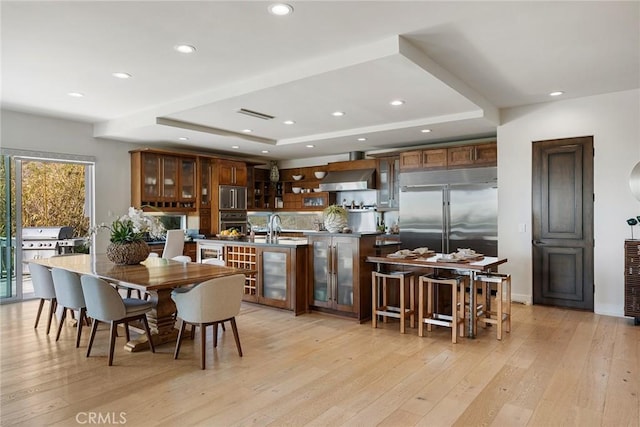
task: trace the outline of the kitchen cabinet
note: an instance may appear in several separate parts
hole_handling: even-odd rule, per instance
[[[251,171],[253,186],[249,186],[248,204],[250,209],[271,209],[275,207],[274,184],[270,181],[268,169],[251,168]]]
[[[447,166],[447,149],[440,149],[418,150],[400,153],[400,169],[405,171],[409,170],[424,169],[445,169]]]
[[[149,207],[164,211],[195,211],[197,195],[196,186],[197,179],[196,172],[196,156],[176,155],[147,150],[131,151],[131,204],[135,207]]]
[[[400,159],[398,156],[393,157],[379,158],[378,161],[377,173],[378,203],[378,208],[382,208],[397,209],[399,206],[399,181]]]
[[[488,166],[495,165],[497,162],[497,145],[493,143],[491,144],[487,144],[467,146],[455,147],[447,149],[447,160],[449,168],[458,167],[465,167]]]
[[[331,204],[335,203],[335,193],[323,192],[312,192],[310,193],[285,193],[283,196],[283,205],[284,209],[297,210],[316,210],[314,211],[322,210]]]
[[[224,242],[226,265],[232,267],[254,270],[253,274],[247,275],[244,291],[243,300],[249,302],[261,304],[293,311],[297,315],[307,311],[306,285],[307,269],[307,245],[287,246],[275,244],[271,245],[253,245],[249,243],[242,243]]]
[[[200,157],[198,159],[198,187],[200,192],[199,209],[211,209],[212,195],[212,173],[213,169],[210,158]]]
[[[247,186],[247,167],[244,162],[222,159],[218,159],[216,162],[218,177],[218,185],[228,185]]]
[[[497,145],[494,143],[481,144],[459,146],[447,148],[438,148],[422,150],[416,150],[400,153],[400,170],[407,171],[420,169],[425,170],[454,169],[472,167],[497,166]]]
[[[366,261],[366,257],[375,253],[375,235],[361,235],[357,234],[345,235],[319,233],[309,235],[309,244],[311,260],[309,297],[312,308],[318,310],[355,318],[362,323],[371,318],[371,273],[374,267]]]
[[[625,287],[624,308],[624,315],[634,318],[634,325],[640,325],[640,240],[626,240],[624,246],[625,265],[624,276]]]

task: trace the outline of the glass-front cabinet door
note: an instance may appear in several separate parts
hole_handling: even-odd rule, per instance
[[[180,198],[183,202],[183,207],[195,207],[196,187],[196,172],[195,159],[180,159],[181,168],[180,171]]]
[[[178,183],[178,158],[165,156],[162,159],[162,174],[163,178],[162,187],[163,189],[162,194],[163,198],[168,199],[176,199],[176,191]]]
[[[260,265],[261,274],[259,286],[260,292],[260,299],[267,299],[269,305],[284,308],[288,308],[289,295],[288,294],[288,273],[290,270],[290,249],[286,248],[260,248],[258,253]]]
[[[149,153],[143,153],[142,157],[143,193],[143,201],[152,201],[156,200],[160,197],[161,179],[160,166],[161,168],[161,160],[158,155]]]
[[[313,236],[310,241],[312,242],[313,270],[313,287],[312,304],[317,306],[330,307],[332,301],[331,284],[332,286],[331,257],[332,252],[330,245],[331,241],[331,237],[321,237]]]
[[[334,296],[335,302],[337,306],[336,308],[342,311],[353,311],[354,291],[354,269],[355,271],[354,258],[357,263],[358,243],[358,238],[351,238],[333,237],[334,272],[336,292]]]
[[[200,206],[203,208],[209,208],[211,205],[211,176],[212,170],[211,163],[210,159],[206,158],[199,158],[199,164],[200,182],[199,186],[200,190]]]

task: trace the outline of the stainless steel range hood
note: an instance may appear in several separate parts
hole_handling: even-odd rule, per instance
[[[375,169],[361,169],[359,170],[331,171],[327,175],[322,181],[319,186],[321,191],[342,191],[365,190],[375,189],[374,176]]]

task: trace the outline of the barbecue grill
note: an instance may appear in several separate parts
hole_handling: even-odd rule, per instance
[[[84,239],[80,238],[73,238],[73,227],[63,226],[61,227],[26,227],[22,229],[22,254],[23,261],[28,261],[32,259],[47,258],[58,255],[74,252],[76,247],[80,246],[84,243]],[[28,273],[28,267],[25,263],[23,272]]]

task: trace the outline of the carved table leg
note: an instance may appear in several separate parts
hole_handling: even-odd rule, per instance
[[[170,296],[172,289],[162,289],[155,291],[149,291],[150,295],[150,301],[154,303],[154,308],[147,315],[149,325],[153,342],[155,346],[171,342],[176,342],[178,331],[175,327],[175,320],[176,306]],[[141,335],[138,339],[130,341],[125,345],[125,349],[131,352],[145,350],[149,348],[146,335]]]

